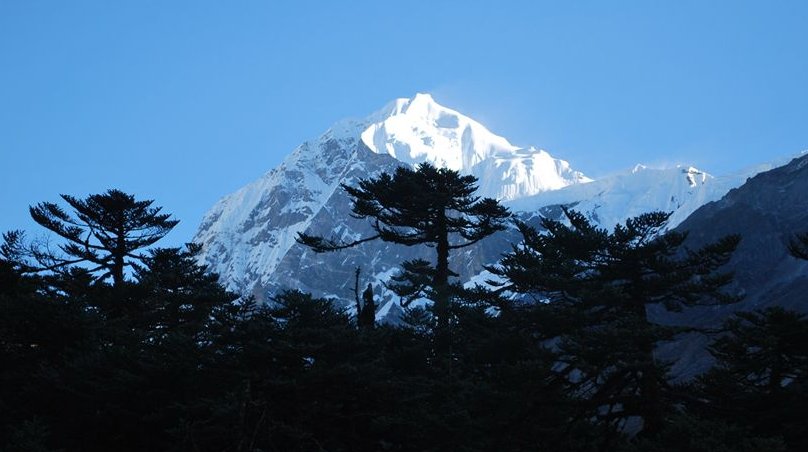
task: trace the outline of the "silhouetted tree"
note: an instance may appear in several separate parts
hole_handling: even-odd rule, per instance
[[[719,291],[731,280],[731,275],[716,271],[729,260],[739,241],[739,236],[731,236],[696,250],[684,248],[687,233],[663,231],[670,214],[656,212],[641,215],[616,226],[612,232],[595,227],[582,214],[564,209],[569,224],[545,218],[542,223],[545,231],[541,232],[523,223],[518,224],[524,240],[491,271],[505,278],[504,288],[517,293],[532,295],[558,309],[570,322],[558,346],[559,373],[569,379],[570,390],[582,398],[590,416],[617,426],[633,415],[642,418],[644,435],[655,435],[662,427],[665,409],[666,365],[654,357],[655,345],[660,341],[673,338],[677,330],[650,321],[647,310],[649,305],[660,304],[669,310],[677,311],[686,306],[732,302],[738,300]]]
[[[726,321],[722,330],[728,333],[719,337],[710,347],[710,352],[717,359],[718,368],[722,368],[731,373],[740,385],[754,390],[769,393],[776,392],[792,382],[808,379],[808,318],[803,314],[777,306],[751,312],[736,312],[733,318]]]
[[[685,414],[676,414],[671,416],[669,421],[656,438],[635,438],[634,441],[622,444],[616,449],[620,452],[767,452],[784,452],[788,450],[781,439],[756,436],[743,427],[730,424],[717,420],[700,418]]]
[[[691,401],[691,408],[705,417],[720,420],[747,428],[755,434],[763,436],[781,436],[786,439],[788,450],[804,450],[808,445],[808,434],[804,428],[808,420],[804,407],[808,404],[808,319],[805,315],[779,307],[772,307],[751,312],[736,312],[734,317],[724,323],[721,334],[709,348],[717,364],[708,372],[698,377],[694,385],[697,397]]]
[[[362,302],[361,310],[358,314],[357,319],[359,327],[364,330],[373,329],[375,325],[375,314],[376,306],[374,301],[373,288],[370,282],[362,295]]]
[[[154,244],[168,233],[179,221],[169,219],[171,214],[161,214],[161,207],[151,207],[153,200],[137,201],[134,196],[112,188],[102,194],[93,194],[83,200],[66,194],[60,196],[73,210],[72,215],[55,203],[43,202],[29,208],[33,220],[63,239],[65,243],[59,245],[61,255],[43,246],[32,247],[32,255],[39,263],[38,270],[59,270],[71,265],[86,262],[91,264],[90,272],[100,272],[98,279],[111,277],[116,286],[124,282],[124,269],[135,261],[143,260],[144,256],[136,251]]]
[[[143,256],[142,264],[135,264],[134,278],[137,283],[132,289],[137,298],[137,312],[134,318],[140,328],[147,332],[151,340],[157,341],[169,335],[182,335],[192,341],[197,341],[202,339],[199,335],[203,333],[215,308],[237,300],[238,296],[225,290],[219,283],[218,275],[208,272],[206,267],[199,265],[196,257],[201,249],[201,245],[189,243],[185,248],[163,248],[151,249]]]
[[[510,216],[509,211],[493,199],[475,197],[477,179],[472,175],[462,176],[456,171],[423,163],[416,170],[405,166],[397,168],[394,174],[384,173],[377,177],[360,180],[358,187],[342,186],[353,200],[352,213],[355,217],[369,219],[376,234],[347,243],[301,233],[297,240],[317,252],[335,251],[378,239],[408,246],[423,245],[437,249],[434,265],[424,261],[404,264],[403,279],[428,279],[426,296],[433,302],[432,308],[437,320],[436,349],[446,349],[452,290],[449,280],[454,274],[448,266],[451,251],[472,245],[498,231],[505,229],[505,222]],[[400,287],[403,292],[412,294],[420,288],[412,285],[408,288]]]

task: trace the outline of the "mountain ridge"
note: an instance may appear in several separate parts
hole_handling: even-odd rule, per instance
[[[273,273],[287,252],[294,246],[296,234],[305,230],[350,174],[355,179],[390,170],[401,164],[416,164],[424,161],[439,164],[451,162],[464,173],[479,176],[482,169],[499,170],[494,176],[484,175],[482,180],[498,180],[483,189],[482,195],[499,198],[515,198],[551,188],[589,181],[586,177],[570,169],[568,163],[551,157],[544,151],[513,146],[475,121],[436,103],[429,95],[420,94],[411,99],[398,99],[364,118],[340,120],[317,138],[303,142],[275,168],[266,172],[255,181],[218,201],[204,217],[194,241],[203,244],[202,262],[221,275],[229,289],[255,293],[255,286],[269,283],[265,275]],[[423,139],[427,132],[434,134],[437,128],[442,129],[445,148],[426,144]],[[403,149],[415,150],[404,163],[393,157]],[[374,135],[371,144],[390,146],[383,149],[370,147],[362,137]],[[405,135],[400,129],[408,124],[410,135]],[[471,135],[465,132],[474,129]]]
[[[363,268],[363,278],[376,285],[380,318],[395,311],[395,298],[381,287],[402,261],[415,258],[434,259],[430,252],[378,242],[367,243],[355,249],[318,256],[294,241],[298,232],[341,238],[354,238],[370,234],[368,223],[350,217],[350,200],[339,184],[355,185],[360,179],[392,171],[398,166],[426,162],[450,166],[479,179],[480,195],[499,198],[523,220],[537,224],[542,216],[559,216],[558,205],[569,205],[582,212],[600,226],[609,228],[633,215],[650,210],[674,211],[672,228],[706,202],[716,200],[757,172],[772,167],[766,164],[728,176],[715,177],[691,167],[658,170],[637,166],[633,169],[593,181],[543,150],[516,147],[470,118],[436,103],[431,96],[420,94],[411,99],[397,99],[365,118],[340,120],[319,137],[301,143],[278,167],[264,173],[260,178],[217,202],[204,218],[194,241],[203,245],[200,261],[220,275],[227,288],[263,300],[284,288],[296,288],[340,300],[348,307],[352,307],[352,273],[358,266]],[[494,263],[508,244],[520,240],[514,229],[498,234],[452,258],[462,282],[479,279],[484,265]]]

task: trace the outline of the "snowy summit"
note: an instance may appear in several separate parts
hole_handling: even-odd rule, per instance
[[[479,182],[478,195],[510,201],[589,181],[582,173],[572,170],[567,162],[554,158],[542,150],[515,146],[467,116],[438,104],[429,94],[418,94],[412,98],[397,99],[364,118],[339,120],[321,136],[303,143],[284,159],[280,166],[269,171],[254,182],[220,200],[205,216],[194,241],[203,244],[202,260],[223,277],[232,290],[247,291],[279,281],[275,273],[297,250],[296,233],[329,223],[343,234],[352,234],[345,224],[351,224],[348,199],[339,184],[355,184],[359,179],[394,170],[398,166],[427,162],[476,176]]]
[[[570,169],[566,161],[555,159],[543,150],[514,146],[506,139],[491,132],[478,122],[456,111],[440,105],[428,94],[418,93],[411,99],[403,98],[397,99],[365,119],[367,125],[360,134],[362,142],[373,152],[388,154],[401,162],[413,165],[425,162],[476,176],[479,180],[481,194],[503,200],[510,200],[590,180],[581,173]]]

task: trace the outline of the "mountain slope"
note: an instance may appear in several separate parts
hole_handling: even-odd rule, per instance
[[[740,245],[728,267],[735,273],[734,289],[745,296],[744,302],[726,309],[756,309],[776,304],[808,313],[808,263],[796,259],[788,254],[787,245],[796,233],[808,231],[808,155],[795,158],[786,165],[758,174],[740,187],[732,190],[720,200],[704,205],[680,225],[678,229],[690,231],[689,242],[694,246],[712,241],[728,234],[737,233],[743,235]],[[709,322],[713,316],[698,314],[698,321]],[[721,316],[720,310],[713,310],[714,315]]]
[[[677,229],[689,232],[687,246],[694,248],[731,234],[741,234],[742,241],[725,270],[734,272],[735,278],[728,291],[745,296],[741,302],[725,306],[693,308],[677,314],[658,309],[652,311],[654,319],[665,323],[705,327],[717,326],[735,311],[746,311],[778,305],[808,314],[808,262],[798,260],[789,255],[786,245],[796,233],[808,230],[808,155],[802,155],[785,165],[757,175],[738,188],[733,189],[718,201],[708,203],[701,207],[680,224]],[[669,356],[682,357],[672,373],[686,378],[710,367],[713,361],[704,348],[708,340],[705,336],[694,334],[661,348],[661,357]]]
[[[363,283],[372,282],[380,300],[377,318],[395,318],[398,301],[382,287],[403,260],[418,258],[434,260],[433,248],[399,246],[377,241],[336,253],[316,254],[295,242],[297,232],[347,239],[370,235],[368,222],[350,217],[350,200],[339,184],[355,185],[360,179],[395,170],[396,166],[429,162],[478,177],[481,195],[502,199],[522,220],[537,226],[543,216],[560,218],[562,204],[583,212],[601,226],[610,228],[629,217],[652,210],[674,211],[671,228],[703,204],[718,199],[750,176],[772,165],[763,165],[731,175],[717,178],[690,167],[655,170],[639,166],[630,171],[592,181],[573,169],[567,163],[537,149],[516,147],[470,118],[436,103],[429,95],[420,94],[411,99],[397,99],[364,119],[340,121],[318,138],[304,142],[278,166],[244,188],[223,198],[206,214],[194,241],[204,245],[200,260],[220,275],[229,289],[255,295],[260,301],[284,288],[298,288],[320,296],[331,296],[351,307],[354,270],[361,266]],[[481,280],[482,265],[495,263],[510,244],[521,240],[514,229],[497,234],[455,255],[450,263],[462,281]]]
[[[535,212],[546,206],[566,205],[585,214],[590,220],[602,227],[609,229],[628,218],[650,211],[657,210],[673,213],[667,227],[674,228],[702,205],[719,199],[731,189],[742,185],[749,177],[777,166],[778,161],[758,165],[724,176],[716,177],[692,167],[682,166],[664,169],[653,169],[638,165],[631,170],[602,178],[589,183],[573,185],[556,190],[543,192],[506,203],[508,207],[517,212]]]
[[[223,276],[229,288],[243,292],[250,290],[261,277],[274,269],[295,241],[296,233],[306,229],[312,217],[335,191],[343,180],[343,175],[355,161],[353,151],[356,144],[355,138],[341,134],[339,129],[331,129],[316,141],[303,143],[278,167],[268,172],[256,181],[219,201],[205,216],[194,241],[203,244],[203,260],[214,271]]]
[[[267,291],[282,287],[315,287],[319,281],[299,281],[289,269],[309,266],[306,262],[290,267],[293,257],[304,254],[294,240],[297,233],[308,229],[329,236],[340,234],[356,236],[365,232],[364,225],[351,219],[348,198],[339,185],[343,183],[353,184],[361,178],[392,170],[398,165],[430,162],[455,169],[465,174],[473,174],[481,179],[481,195],[502,199],[514,199],[535,194],[541,191],[589,181],[585,176],[570,169],[568,164],[534,148],[521,149],[489,131],[475,121],[455,111],[439,105],[428,95],[420,94],[411,99],[399,99],[363,119],[340,121],[318,138],[305,142],[293,151],[280,165],[249,185],[219,201],[205,216],[194,241],[203,244],[202,261],[221,276],[231,290],[263,296]],[[384,271],[401,261],[399,254],[392,254],[385,260]],[[365,265],[362,259],[350,265]],[[299,275],[306,280],[310,273]]]

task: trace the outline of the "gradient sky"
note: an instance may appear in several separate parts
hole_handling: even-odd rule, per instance
[[[808,1],[615,1],[611,2],[339,1],[78,1],[0,0],[0,231],[24,228],[33,236],[40,232],[28,218],[28,205],[58,199],[59,192],[82,196],[115,187],[155,201],[182,221],[162,245],[176,245],[191,239],[205,211],[220,198],[261,176],[304,140],[318,136],[339,118],[365,116],[393,99],[430,91],[438,102],[471,116],[516,145],[541,147],[594,178],[641,163],[658,166],[688,163],[718,175],[752,164],[800,152],[808,147]]]

